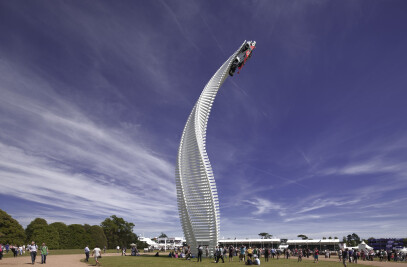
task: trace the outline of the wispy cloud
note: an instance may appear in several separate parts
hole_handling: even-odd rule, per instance
[[[9,115],[0,117],[0,124],[3,130],[0,134],[0,176],[4,185],[0,189],[0,194],[9,195],[59,209],[65,209],[79,219],[86,218],[90,215],[102,218],[115,214],[143,223],[156,222],[166,223],[173,222],[173,227],[178,228],[178,216],[173,207],[176,202],[173,174],[174,166],[163,158],[159,153],[144,145],[142,133],[132,133],[128,135],[126,130],[112,128],[92,120],[77,106],[66,101],[35,73],[26,72],[22,75],[8,71],[2,63],[1,104],[1,113]],[[47,97],[31,97],[33,91],[38,95]],[[131,138],[134,134],[138,134],[137,139]],[[9,116],[16,119],[9,121]],[[46,217],[52,219],[49,213]]]
[[[260,215],[272,212],[274,211],[279,212],[284,212],[284,208],[280,205],[276,203],[274,203],[266,199],[260,198],[255,198],[248,200],[243,201],[251,206],[252,212],[253,215]]]

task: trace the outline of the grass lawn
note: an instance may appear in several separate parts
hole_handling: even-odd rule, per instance
[[[205,267],[207,266],[245,266],[243,262],[239,262],[237,257],[234,257],[234,262],[228,262],[228,258],[223,265],[221,261],[216,265],[213,260],[204,258],[201,264],[195,261],[196,259],[191,260],[179,259],[174,259],[163,256],[158,257],[150,256],[140,256],[136,257],[130,256],[122,257],[124,256],[111,256],[109,257],[104,257],[100,259],[101,266],[106,267],[119,267],[142,266],[160,267],[164,266],[166,267],[199,266]],[[261,259],[261,266],[286,267],[290,266],[313,267],[343,267],[342,263],[338,262],[333,262],[321,261],[316,264],[309,260],[303,260],[302,262],[298,263],[296,259],[288,259],[290,260],[282,259],[277,260],[272,258],[269,262],[265,262],[263,257]],[[90,257],[88,265],[89,264],[95,265],[94,259]],[[364,267],[367,265],[351,264],[352,267],[356,267],[360,266]]]

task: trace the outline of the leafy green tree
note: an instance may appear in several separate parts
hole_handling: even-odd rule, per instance
[[[77,224],[73,224],[68,226],[69,233],[69,237],[68,248],[84,248],[87,244],[87,237],[85,229],[83,225]]]
[[[31,241],[35,241],[38,242],[35,240],[33,240],[33,234],[35,230],[40,229],[44,227],[48,226],[48,224],[46,220],[42,218],[36,218],[28,225],[25,231],[28,243],[31,243]]]
[[[335,236],[334,239],[339,239],[339,238]]]
[[[3,244],[13,244],[20,245],[24,244],[26,239],[26,235],[24,231],[24,228],[20,225],[18,221],[14,219],[8,214],[4,211],[0,209],[0,243]]]
[[[302,239],[302,240],[306,240],[309,238],[305,235],[301,234],[296,237],[298,237]]]
[[[102,248],[105,246],[107,246],[107,239],[104,233],[103,228],[97,225],[92,225],[94,226],[86,227],[85,227],[87,235],[88,235],[89,239],[89,241],[87,242],[90,247],[94,247],[97,245]]]
[[[321,238],[325,240],[327,238],[325,237]]]
[[[54,228],[58,232],[59,238],[59,249],[68,249],[69,247],[70,233],[68,227],[65,223],[61,222],[55,222],[50,224],[49,225],[49,226]]]
[[[264,232],[263,232],[258,234],[261,238],[262,239],[269,239],[273,236],[268,233]]]
[[[165,233],[161,232],[161,236],[160,234],[159,238],[168,238],[168,237]]]
[[[357,234],[353,233],[354,234],[349,234],[346,238],[346,244],[349,246],[356,246],[361,243],[359,236]]]
[[[134,225],[133,223],[127,222],[122,218],[113,215],[109,218],[107,218],[100,224],[106,236],[109,248],[113,248],[118,245],[121,247],[126,247],[133,242],[137,242],[137,235],[132,232]]]
[[[47,245],[49,249],[57,249],[60,247],[59,243],[60,239],[59,234],[56,228],[52,226],[48,225],[44,225],[46,226],[36,227],[34,230],[31,236],[32,240],[36,241],[37,245],[40,246],[43,242]]]

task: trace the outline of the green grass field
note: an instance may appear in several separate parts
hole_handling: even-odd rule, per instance
[[[174,259],[163,256],[158,257],[150,256],[140,256],[136,257],[128,256],[125,257],[121,256],[111,256],[109,257],[104,257],[100,259],[101,266],[106,267],[121,267],[140,266],[163,267],[161,266],[170,267],[195,266],[200,266],[204,267],[209,266],[217,266],[214,261],[206,258],[201,262],[196,262],[196,259],[189,260],[181,259]],[[338,262],[333,262],[321,261],[316,264],[309,260],[304,260],[298,263],[296,259],[288,259],[290,260],[282,259],[277,260],[275,259],[265,263],[264,258],[261,258],[261,266],[286,267],[290,266],[313,267],[317,266],[320,267],[343,267],[342,263]],[[244,266],[244,262],[239,262],[237,257],[234,257],[234,262],[228,262],[228,258],[223,264],[221,261],[217,265],[224,266]],[[88,264],[94,265],[95,263],[94,259],[91,257]],[[366,266],[368,265],[351,264],[352,267]]]

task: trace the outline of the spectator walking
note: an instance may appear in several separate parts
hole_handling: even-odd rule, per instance
[[[206,257],[207,259],[209,256],[209,249],[207,245],[205,249]]]
[[[347,259],[349,255],[347,247],[342,253],[342,258],[344,267],[347,267]]]
[[[320,251],[316,248],[314,251],[314,263],[318,262],[319,252]]]
[[[92,256],[94,257],[96,264],[96,265],[100,265],[100,263],[98,259],[101,257],[101,249],[97,246],[99,245],[96,245],[92,252]]]
[[[34,264],[36,259],[37,251],[38,248],[34,241],[32,241],[30,248],[30,252],[32,264]]]
[[[46,264],[46,258],[48,254],[48,248],[45,243],[42,243],[42,245],[40,249],[41,253],[41,262],[42,264]]]
[[[218,246],[220,247],[217,246],[216,253],[216,263],[218,263],[220,258],[221,259],[222,259],[223,264],[224,262],[223,251],[222,247]]]
[[[302,260],[303,253],[302,250],[299,250],[298,255],[298,261],[296,262],[301,262]]]
[[[88,246],[87,244],[84,250],[86,259],[85,260],[87,263],[89,260],[89,256],[90,250]]]
[[[0,260],[2,260],[3,254],[3,247],[1,243],[0,244]]]

